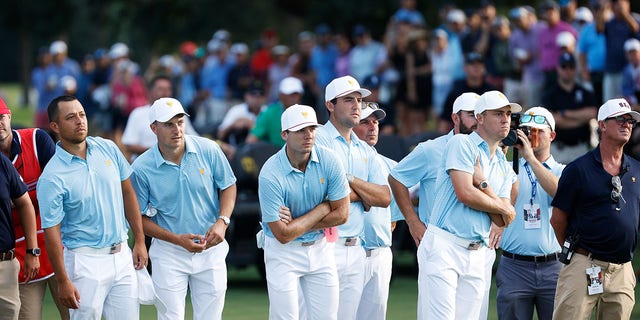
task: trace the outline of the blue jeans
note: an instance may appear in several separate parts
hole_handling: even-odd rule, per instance
[[[533,262],[517,260],[502,256],[496,275],[497,295],[497,310],[499,319],[532,319],[534,306],[537,311],[538,319],[552,319],[557,280],[562,265],[559,261],[541,262],[537,263]]]

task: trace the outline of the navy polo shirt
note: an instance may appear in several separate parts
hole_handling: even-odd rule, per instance
[[[592,253],[592,257],[599,260],[616,263],[622,263],[631,261],[637,242],[640,207],[640,162],[626,155],[623,156],[620,175],[623,188],[622,193],[624,200],[620,199],[617,204],[611,199],[612,183],[612,176],[604,170],[599,146],[567,165],[560,178],[557,192],[552,202],[552,206],[562,210],[569,214],[569,219],[567,229],[567,236],[579,235],[578,246]]]
[[[0,251],[4,252],[13,249],[15,246],[15,236],[13,228],[11,209],[11,200],[18,198],[27,192],[27,187],[22,180],[13,165],[4,154],[0,154],[0,238]]]

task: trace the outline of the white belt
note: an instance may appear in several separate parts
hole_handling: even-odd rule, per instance
[[[378,248],[366,249],[365,252],[366,253],[366,257],[375,257],[379,255],[383,252],[384,249],[389,249],[389,247],[380,247]]]
[[[80,247],[73,249],[69,249],[72,251],[77,253],[88,254],[113,254],[117,253],[121,251],[122,243],[119,243],[108,247],[100,248],[84,247]]]
[[[358,237],[341,237],[335,242],[337,243],[346,246],[357,246],[361,244],[361,239]]]
[[[469,250],[478,250],[481,246],[483,242],[478,240],[472,240],[459,237],[445,230],[441,229],[434,225],[428,224],[427,230],[433,233],[438,236],[449,240],[460,246]]]

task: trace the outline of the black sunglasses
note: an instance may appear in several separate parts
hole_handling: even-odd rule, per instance
[[[621,182],[620,176],[617,175],[612,177],[611,182],[613,188],[610,195],[612,202],[618,205],[616,208],[616,212],[620,210],[619,204],[619,200],[622,199],[625,204],[626,202],[624,198],[621,193],[623,188]]]
[[[609,118],[605,119],[607,120],[615,120],[618,125],[622,125],[626,123],[633,127],[637,124],[637,121],[635,119],[631,118],[626,118],[623,116],[618,116]]]

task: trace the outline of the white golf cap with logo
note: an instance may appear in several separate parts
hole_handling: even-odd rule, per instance
[[[635,120],[640,122],[640,113],[632,110],[628,102],[625,99],[620,98],[616,99],[611,99],[607,101],[599,108],[598,112],[597,121],[603,121],[609,118],[620,116],[625,114],[629,114]]]
[[[452,113],[457,113],[460,111],[474,111],[476,103],[480,96],[478,94],[471,92],[465,92],[456,98],[453,104]]]
[[[315,111],[312,107],[304,105],[295,104],[287,108],[283,113],[281,117],[281,131],[298,131],[302,129],[311,126],[316,126],[314,127],[322,126],[318,123]]]
[[[172,98],[160,98],[153,103],[150,109],[150,124],[156,121],[161,122],[166,122],[170,120],[177,115],[181,115],[180,114],[188,116],[180,102],[176,99]]]
[[[536,123],[532,117],[531,121],[523,123],[521,122],[520,126],[526,126],[534,128],[542,129],[550,127],[552,131],[555,131],[555,120],[553,116],[550,111],[543,107],[533,107],[523,112],[523,115],[538,116],[543,116],[547,122],[543,124]]]
[[[513,113],[522,111],[522,107],[516,103],[511,103],[504,94],[498,91],[494,90],[483,93],[478,99],[476,103],[474,111],[475,115],[481,114],[483,112],[487,110],[493,110],[500,109],[509,105],[512,113]]]
[[[362,98],[369,96],[372,93],[368,89],[361,88],[357,80],[351,76],[342,76],[344,77],[337,78],[331,81],[327,86],[325,92],[325,101],[330,101],[336,98],[345,96],[351,93],[355,92],[359,92]]]

